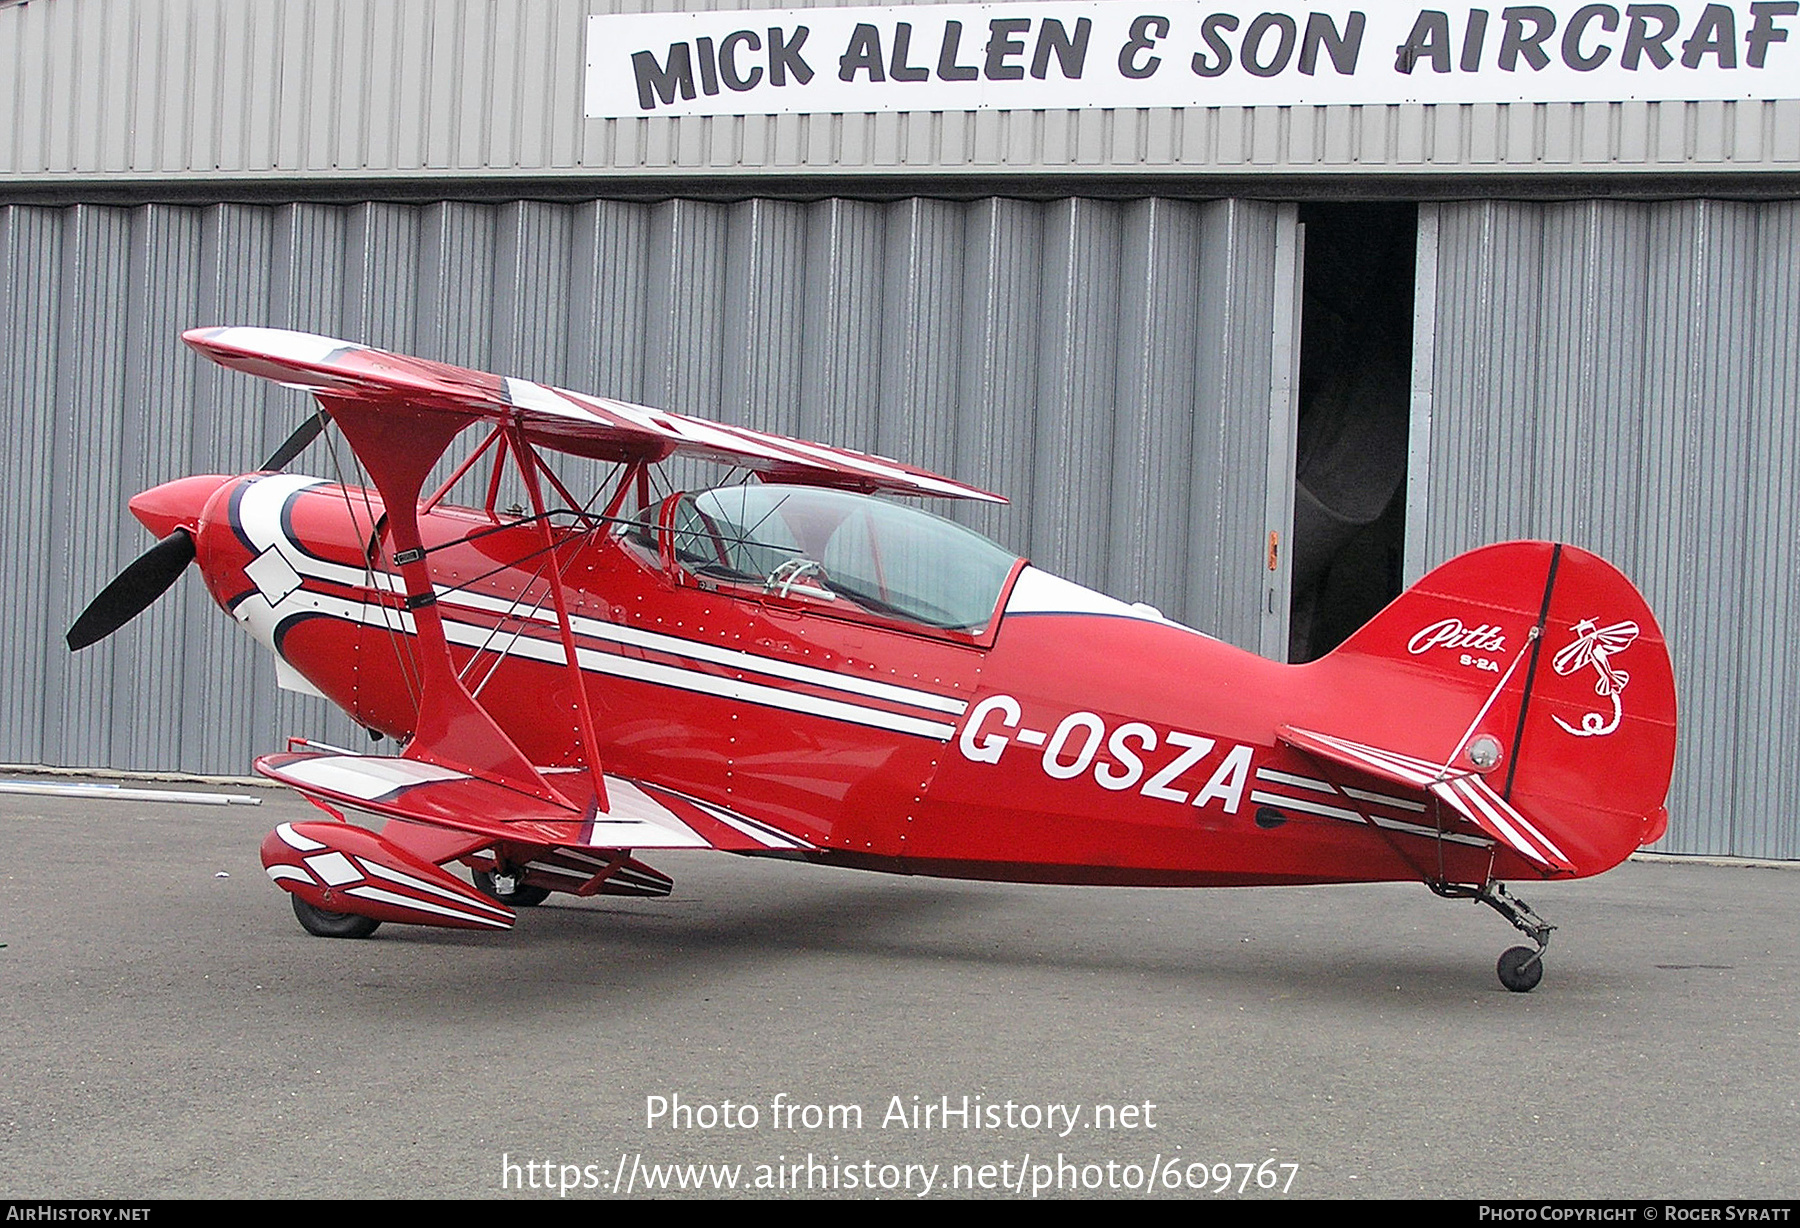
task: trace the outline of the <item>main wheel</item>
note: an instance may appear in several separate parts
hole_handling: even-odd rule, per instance
[[[472,871],[473,883],[482,893],[499,902],[513,908],[532,907],[540,904],[551,895],[550,890],[516,881],[515,887],[510,892],[502,892],[497,889],[494,875],[488,871]]]
[[[1518,945],[1507,950],[1498,958],[1497,973],[1502,984],[1510,991],[1522,993],[1531,991],[1541,980],[1543,972],[1542,951]]]
[[[300,924],[310,934],[321,937],[356,939],[368,938],[380,926],[380,921],[359,914],[331,912],[316,907],[306,902],[297,894],[290,893],[293,909]]]

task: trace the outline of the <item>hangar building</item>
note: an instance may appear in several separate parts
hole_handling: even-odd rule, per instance
[[[1800,19],[1797,0],[1507,6],[1100,0],[773,9],[724,0],[697,14],[614,0],[0,0],[0,449],[8,490],[0,761],[235,774],[293,732],[340,742],[356,735],[317,701],[278,692],[269,660],[189,582],[111,640],[72,658],[60,636],[90,596],[148,543],[125,498],[168,477],[256,465],[307,411],[301,396],[220,371],[176,343],[183,328],[222,323],[292,327],[901,457],[1012,496],[1012,508],[957,513],[1046,567],[1280,659],[1316,657],[1432,564],[1488,540],[1550,536],[1600,551],[1641,584],[1672,642],[1684,712],[1667,851],[1800,858],[1800,776],[1766,740],[1800,681]]]

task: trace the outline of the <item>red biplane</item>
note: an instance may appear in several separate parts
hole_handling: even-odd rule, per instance
[[[137,495],[130,509],[160,540],[96,599],[68,635],[78,649],[133,618],[195,560],[216,602],[275,654],[282,685],[322,695],[404,753],[372,756],[300,740],[255,764],[331,817],[278,827],[263,843],[263,862],[310,933],[361,938],[383,921],[500,930],[552,892],[665,896],[672,882],[635,856],[646,849],[709,848],[903,873],[1066,884],[1214,886],[1421,880],[1437,894],[1487,903],[1534,940],[1501,956],[1499,978],[1513,991],[1535,986],[1551,929],[1503,884],[1598,874],[1662,835],[1675,740],[1674,680],[1659,628],[1639,592],[1602,559],[1566,544],[1515,542],[1472,551],[1436,569],[1323,660],[1295,667],[1263,660],[1161,616],[1050,575],[976,533],[890,498],[897,495],[1001,501],[993,494],[893,461],[293,332],[213,327],[186,333],[187,343],[224,366],[312,391],[320,409],[257,474],[182,478]],[[332,482],[280,472],[330,420],[370,477]],[[677,456],[745,469],[755,480],[652,497],[655,466]],[[589,501],[576,497],[543,460],[547,451],[613,463],[613,475]],[[423,486],[456,437],[473,427],[474,448],[435,494]],[[450,506],[445,492],[485,463],[486,506]],[[521,482],[530,506],[498,506],[506,474]]]

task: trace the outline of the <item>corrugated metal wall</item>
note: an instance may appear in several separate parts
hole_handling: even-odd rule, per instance
[[[220,321],[291,326],[906,457],[1014,496],[1015,508],[959,513],[1046,566],[1254,646],[1265,490],[1275,207],[1242,202],[918,201],[289,206],[0,208],[0,459],[14,509],[6,524],[0,760],[235,773],[291,731],[342,741],[357,735],[322,705],[276,691],[269,662],[189,581],[111,641],[71,658],[59,638],[83,603],[148,541],[123,508],[128,494],[174,475],[255,465],[304,413],[301,396],[205,365],[175,342],[181,328]],[[1684,709],[1669,850],[1800,858],[1800,778],[1767,743],[1800,676],[1792,619],[1799,610],[1800,204],[1696,202],[1438,205],[1427,504],[1418,512],[1427,565],[1487,540],[1556,536],[1606,553],[1643,585],[1673,644]]]
[[[1036,171],[1113,176],[1180,171],[1267,175],[1459,173],[1800,171],[1800,101],[1426,105],[948,112],[585,120],[582,107],[586,14],[672,7],[627,0],[40,0],[0,10],[0,182],[120,181],[203,175],[269,179],[630,177],[648,172],[716,177],[805,172],[895,177]],[[705,8],[767,8],[750,0],[722,0]]]
[[[1421,514],[1430,563],[1482,542],[1519,537],[1556,537],[1597,550],[1621,565],[1644,589],[1673,647],[1683,722],[1667,849],[1789,859],[1800,857],[1800,780],[1783,733],[1800,680],[1800,544],[1800,204],[1689,203],[1460,204],[1440,206],[1429,503]]]
[[[0,574],[0,652],[10,667],[0,710],[0,761],[238,773],[291,732],[343,743],[359,735],[320,703],[277,692],[268,657],[212,606],[193,577],[113,639],[71,658],[60,637],[82,605],[149,540],[124,509],[130,493],[186,472],[239,471],[260,463],[311,405],[302,395],[213,367],[178,344],[181,329],[219,322],[316,330],[408,352],[904,457],[1016,497],[1012,510],[964,510],[978,526],[1051,568],[1252,646],[1256,643],[1267,439],[1275,206],[1241,202],[991,201],[504,204],[0,208],[0,402],[8,427],[0,441],[11,507]],[[297,465],[332,476],[322,447]]]

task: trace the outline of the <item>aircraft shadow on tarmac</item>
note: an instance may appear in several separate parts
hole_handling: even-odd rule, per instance
[[[659,901],[556,900],[522,912],[517,931],[503,938],[438,929],[386,927],[357,949],[405,947],[406,959],[355,983],[364,989],[452,990],[466,1008],[561,1009],[583,999],[617,1008],[621,984],[639,1001],[754,974],[853,981],[881,986],[930,979],[932,967],[1008,981],[1068,978],[1088,987],[1098,975],[1175,997],[1296,997],[1345,1004],[1393,1002],[1399,989],[1416,1006],[1512,998],[1494,982],[1483,954],[1489,944],[1481,916],[1471,915],[1467,940],[1447,944],[1442,926],[1416,927],[1406,921],[1373,941],[1344,916],[1329,925],[1330,907],[1309,901],[1299,915],[1269,926],[1261,922],[1286,913],[1279,901],[1295,889],[1267,889],[1253,909],[1208,907],[1156,889],[1054,888],[920,881],[866,883],[853,874],[822,878],[814,868],[803,883],[782,883],[756,898],[711,882]],[[1565,1002],[1587,1002],[1595,992],[1618,993],[1618,969],[1592,976],[1577,957],[1558,973],[1559,994]],[[348,945],[295,939],[308,965],[341,954]],[[421,958],[432,949],[445,959]]]

